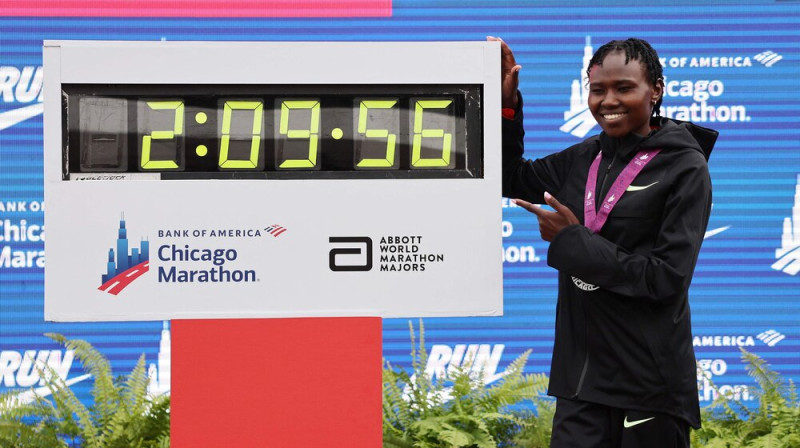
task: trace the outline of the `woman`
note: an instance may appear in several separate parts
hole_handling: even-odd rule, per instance
[[[537,216],[543,240],[549,241],[548,264],[559,271],[559,289],[554,350],[550,374],[549,394],[558,398],[551,447],[689,447],[689,426],[700,427],[695,359],[692,345],[688,290],[708,220],[711,204],[711,185],[706,162],[718,135],[715,131],[659,116],[665,84],[658,55],[648,43],[639,39],[609,42],[598,49],[589,64],[589,109],[603,132],[562,151],[534,161],[523,159],[522,99],[517,90],[519,69],[510,48],[501,41],[503,73],[503,194]],[[548,203],[555,211],[547,211],[532,203]]]

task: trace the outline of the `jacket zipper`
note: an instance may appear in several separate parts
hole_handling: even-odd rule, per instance
[[[589,359],[589,353],[587,348],[585,359],[582,369],[578,384],[575,393],[572,398],[577,399],[582,387],[588,369]]]
[[[612,158],[603,175],[600,188],[597,197],[596,203],[598,207],[604,197],[603,196],[607,179],[616,158],[616,151],[612,154]],[[583,385],[588,368],[589,362],[589,357],[588,344],[587,344],[585,357],[578,383],[575,393],[572,398],[577,399]]]
[[[603,175],[600,188],[597,196],[596,197],[595,205],[598,209],[604,198],[605,188],[608,176],[615,161],[616,157],[616,151],[612,154],[612,158]]]

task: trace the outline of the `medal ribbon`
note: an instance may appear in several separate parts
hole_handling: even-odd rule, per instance
[[[608,216],[613,208],[636,177],[649,162],[659,153],[662,149],[640,150],[621,172],[612,185],[598,211],[595,210],[595,191],[600,162],[602,157],[602,151],[598,153],[590,168],[585,191],[584,216],[584,225],[594,233],[598,233],[607,220]]]

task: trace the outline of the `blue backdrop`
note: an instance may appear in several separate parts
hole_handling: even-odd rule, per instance
[[[169,337],[168,322],[67,324],[43,322],[44,236],[43,223],[41,49],[44,39],[153,40],[361,40],[398,41],[484,40],[487,35],[500,36],[510,43],[522,68],[520,87],[525,97],[526,155],[532,159],[564,148],[600,130],[587,113],[581,81],[588,55],[607,40],[636,36],[650,41],[663,59],[667,85],[663,114],[720,130],[720,138],[710,161],[715,203],[691,290],[695,350],[701,367],[711,374],[715,383],[751,403],[753,383],[739,360],[739,346],[758,354],[788,378],[800,379],[800,85],[800,4],[791,1],[707,2],[672,1],[669,6],[642,6],[632,1],[574,2],[561,7],[560,2],[505,1],[447,0],[394,0],[389,18],[140,18],[0,17],[0,387],[0,391],[39,385],[32,360],[51,363],[88,401],[90,381],[83,380],[80,365],[42,335],[50,331],[88,340],[108,356],[116,373],[129,372],[140,354],[145,353],[153,378],[153,392],[169,391]],[[503,200],[505,316],[494,318],[446,318],[425,320],[427,349],[432,353],[428,367],[436,373],[474,358],[474,368],[494,379],[523,351],[532,349],[528,372],[548,372],[552,345],[557,275],[546,263],[546,244],[539,238],[537,222],[527,213]],[[408,320],[384,320],[384,356],[396,366],[410,365]],[[224,354],[210,353],[198,365],[225,360]],[[709,404],[714,394],[706,388],[700,390],[701,404]],[[315,70],[314,61],[297,61],[297,70]],[[93,262],[105,254],[86,254]]]

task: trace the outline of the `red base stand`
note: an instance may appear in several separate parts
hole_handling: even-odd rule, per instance
[[[375,448],[381,446],[382,405],[381,382],[381,318],[306,318],[288,319],[173,320],[171,331],[172,346],[171,411],[171,448],[225,447],[320,447]]]

